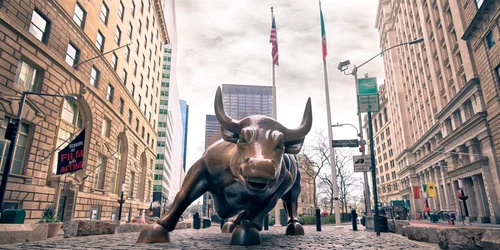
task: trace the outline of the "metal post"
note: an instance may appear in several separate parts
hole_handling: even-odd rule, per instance
[[[265,218],[264,219],[264,230],[268,230],[269,228],[269,214],[266,214]]]
[[[2,210],[8,180],[12,165],[14,152],[17,142],[19,127],[21,123],[23,108],[25,102],[26,94],[27,93],[23,92],[20,99],[19,108],[16,120],[14,122],[13,133],[7,154],[5,165],[5,170],[4,168],[0,188],[0,216],[3,211]]]
[[[321,218],[320,209],[318,208],[316,208],[316,227],[317,231],[321,231]]]
[[[367,172],[363,172],[364,183],[365,203],[366,216],[370,217],[372,216],[371,207],[369,187],[368,176]],[[359,135],[360,141],[363,141],[362,120],[361,114],[358,109],[357,116],[358,114],[359,131]],[[358,94],[359,90],[357,72],[357,68],[355,64],[354,66],[353,73],[355,80],[356,91],[356,95]],[[364,160],[364,158],[366,149],[365,149],[361,152],[362,154]]]
[[[121,221],[121,220],[123,204],[125,202],[124,197],[124,193],[125,185],[124,181],[121,186],[121,193],[119,201],[118,199],[119,204],[118,219],[118,221],[122,222]]]
[[[369,110],[368,115],[368,123],[369,131],[370,149],[371,165],[372,183],[373,187],[374,205],[374,221],[375,231],[377,236],[380,236],[379,211],[378,206],[377,181],[376,183],[376,173],[375,158],[374,149],[373,130],[371,113]]]

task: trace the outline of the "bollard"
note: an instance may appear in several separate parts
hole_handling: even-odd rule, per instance
[[[352,228],[353,231],[357,231],[357,213],[355,209],[353,208],[351,211]]]
[[[269,226],[269,214],[267,214],[264,219],[264,230],[268,230]]]
[[[222,230],[223,227],[225,223],[225,219],[221,219],[220,222],[220,229]]]
[[[196,229],[200,229],[200,216],[198,212],[196,212],[193,216],[193,228]]]
[[[317,231],[321,231],[321,218],[320,209],[318,208],[316,208],[316,227]]]

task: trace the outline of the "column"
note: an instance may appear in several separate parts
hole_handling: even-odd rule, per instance
[[[476,221],[477,217],[477,207],[475,203],[475,196],[473,188],[472,178],[468,177],[463,179],[463,186],[465,195],[469,197],[466,201],[468,209],[469,214],[470,222],[472,222]]]
[[[479,143],[475,137],[474,139],[467,141],[465,144],[468,150],[469,156],[471,162],[474,162],[480,159],[480,154],[481,154],[480,150]]]
[[[442,207],[447,210],[451,208],[452,207],[449,200],[448,191],[448,185],[446,180],[445,179],[444,175],[445,167],[442,162],[441,164],[440,162],[440,167],[441,179],[443,187],[444,194],[445,200],[445,205]]]
[[[480,223],[490,222],[489,217],[484,216],[486,215],[485,206],[488,206],[487,202],[484,201],[483,198],[481,190],[481,186],[480,175],[476,175],[472,177],[473,186],[474,190],[474,197],[470,197],[470,199],[473,198],[476,204],[477,208],[477,218]]]
[[[499,171],[500,169],[498,160],[496,157],[496,153],[491,140],[491,136],[488,132],[484,132],[477,137],[480,143],[480,154],[488,159],[488,164],[483,164],[483,178],[484,186],[487,197],[488,203],[490,210],[490,218],[491,222],[496,224],[500,224],[500,208],[499,204],[500,196],[500,175]]]
[[[441,186],[438,180],[438,171],[442,170],[438,167],[440,166],[433,166],[434,176],[435,183],[436,189],[436,198],[438,210],[443,210],[443,203],[442,188],[440,188]]]

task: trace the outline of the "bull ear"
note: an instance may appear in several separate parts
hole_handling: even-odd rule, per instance
[[[236,143],[239,138],[239,134],[237,134],[227,129],[222,126],[220,126],[220,130],[222,137],[224,140],[232,143]]]
[[[284,143],[285,151],[284,153],[291,154],[296,154],[300,153],[305,138],[304,138],[302,139],[301,139],[293,141],[289,141]]]

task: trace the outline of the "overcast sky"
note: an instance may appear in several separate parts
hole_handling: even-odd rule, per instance
[[[278,37],[280,66],[276,68],[277,105],[278,121],[290,128],[297,127],[300,123],[307,98],[312,97],[313,119],[313,129],[307,139],[312,139],[315,131],[320,130],[327,131],[326,107],[320,32],[319,7],[316,0],[183,0],[177,2],[178,55],[177,80],[180,91],[180,98],[186,100],[189,105],[189,119],[187,157],[188,168],[200,155],[204,140],[205,114],[214,114],[213,101],[217,87],[223,84],[272,85],[271,45],[269,41],[271,24],[270,6],[274,7]],[[358,65],[379,52],[379,36],[374,26],[378,0],[322,0],[328,46],[327,62],[332,116],[332,123],[351,123],[357,126],[355,85],[353,77],[344,75],[336,69],[340,61],[348,60]],[[359,77],[367,73],[378,78],[379,84],[383,82],[384,74],[380,57],[360,69]],[[334,138],[341,139],[356,138],[356,133],[352,127],[333,128]]]

